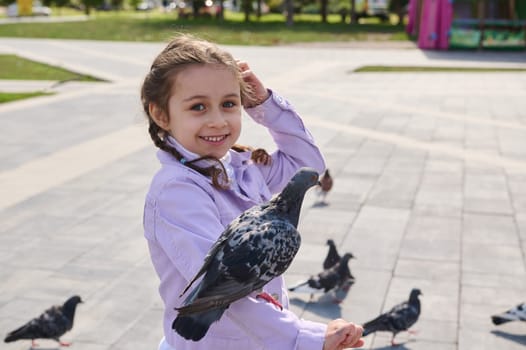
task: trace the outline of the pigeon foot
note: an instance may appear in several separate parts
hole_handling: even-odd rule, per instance
[[[71,343],[67,342],[65,342],[59,341],[59,345],[62,346],[67,347],[71,346]]]
[[[396,343],[394,337],[393,337],[391,341],[391,346],[394,347],[401,345],[400,343]]]
[[[264,300],[274,305],[280,309],[281,310],[283,310],[283,308],[282,304],[269,294],[265,292],[264,292],[257,294],[256,297]]]

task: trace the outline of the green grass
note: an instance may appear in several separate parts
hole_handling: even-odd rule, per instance
[[[16,93],[12,93],[0,92],[0,103],[5,103],[14,101],[24,99],[41,96],[53,95],[49,92],[32,92]]]
[[[0,79],[11,80],[41,80],[64,81],[72,80],[81,81],[102,81],[93,77],[76,73],[60,68],[25,59],[14,55],[0,55]],[[54,93],[41,91],[16,93],[4,92],[0,92],[0,103],[5,103],[34,97],[50,95]]]
[[[0,27],[0,37],[17,37],[106,40],[137,41],[166,41],[175,34],[179,32],[191,33],[221,44],[250,45],[271,45],[304,42],[352,41],[357,40],[410,40],[401,26],[369,22],[357,26],[339,22],[339,15],[329,15],[329,23],[320,23],[320,15],[296,15],[293,27],[286,27],[284,16],[279,14],[270,14],[262,16],[260,20],[253,16],[251,22],[246,23],[242,13],[226,12],[224,21],[213,19],[177,19],[175,13],[119,11],[121,12],[97,12],[87,21],[60,23],[23,23],[5,24]]]
[[[22,58],[15,55],[0,55],[0,67],[4,67],[0,71],[0,79],[33,80],[42,80],[65,81],[69,80],[86,81],[100,81],[100,80],[90,76],[80,74],[56,67]]]
[[[414,66],[363,66],[356,69],[352,72],[360,73],[367,72],[436,72],[525,72],[526,69],[522,68],[503,68],[481,67],[436,67]]]

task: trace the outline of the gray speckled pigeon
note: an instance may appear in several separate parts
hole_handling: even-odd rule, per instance
[[[387,312],[382,314],[370,321],[363,324],[364,331],[363,332],[363,337],[378,331],[387,331],[392,332],[391,345],[397,345],[394,341],[395,337],[399,332],[408,331],[411,326],[415,324],[419,317],[421,309],[418,296],[422,294],[420,290],[421,289],[413,288],[410,293],[409,300],[401,303],[395,306]]]
[[[79,296],[72,296],[62,305],[53,306],[45,311],[38,317],[31,320],[19,328],[7,334],[6,338],[3,340],[7,343],[25,339],[32,340],[32,347],[35,347],[34,339],[52,339],[58,342],[62,346],[68,346],[69,343],[62,342],[59,338],[68,331],[72,329],[77,304],[83,302]]]
[[[189,340],[198,341],[204,337],[212,323],[219,320],[231,303],[246,296],[252,292],[257,291],[274,278],[284,273],[291,263],[300,246],[300,237],[297,227],[302,203],[307,190],[318,183],[318,174],[314,169],[302,168],[292,178],[281,193],[269,202],[249,209],[232,221],[212,247],[205,259],[203,266],[181,294],[182,296],[198,278],[205,276],[186,298],[182,307],[176,309],[179,313],[171,326],[179,335]]]
[[[513,321],[526,321],[526,303],[522,303],[504,312],[491,316],[492,321],[495,325],[499,325],[505,323]]]

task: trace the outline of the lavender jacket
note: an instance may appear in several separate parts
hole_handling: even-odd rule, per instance
[[[284,307],[283,311],[252,294],[231,304],[220,320],[211,326],[206,336],[198,342],[186,341],[170,328],[177,314],[174,308],[182,304],[184,297],[178,297],[186,285],[200,268],[209,249],[230,222],[244,210],[270,199],[272,195],[280,191],[296,171],[303,166],[313,167],[321,173],[325,167],[324,159],[299,117],[287,101],[272,92],[271,97],[262,104],[246,111],[256,122],[268,128],[278,148],[272,155],[272,165],[257,165],[251,162],[249,152],[239,153],[231,151],[231,162],[240,190],[216,190],[209,179],[181,164],[169,154],[159,149],[158,154],[162,167],[154,177],[145,201],[144,216],[144,233],[147,240],[153,265],[160,279],[159,291],[164,303],[164,334],[169,345],[177,350],[222,349],[233,349],[322,350],[327,325],[300,319],[288,309],[289,304],[283,277],[276,278],[267,284],[263,290],[277,297]]]

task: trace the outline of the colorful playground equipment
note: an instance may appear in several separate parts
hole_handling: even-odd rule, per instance
[[[407,32],[418,38],[418,47],[422,49],[436,49],[440,50],[451,49],[526,49],[526,0],[409,0]]]

